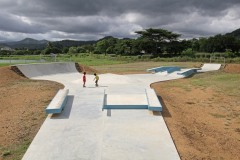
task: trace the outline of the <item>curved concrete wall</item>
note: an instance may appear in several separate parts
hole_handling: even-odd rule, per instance
[[[29,78],[41,76],[47,75],[60,74],[66,73],[70,73],[79,72],[76,69],[75,64],[74,62],[70,62],[68,63],[50,63],[32,64],[26,64],[16,65],[21,72],[27,77]]]
[[[214,71],[219,70],[221,68],[221,64],[207,63],[205,64],[200,68],[202,69],[197,71],[199,72]]]

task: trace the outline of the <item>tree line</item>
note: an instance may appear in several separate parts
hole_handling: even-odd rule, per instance
[[[202,38],[186,40],[180,40],[181,35],[164,29],[156,29],[151,28],[143,30],[134,32],[140,36],[135,39],[123,38],[125,39],[120,39],[109,36],[99,40],[94,43],[81,45],[80,46],[64,47],[57,43],[48,42],[46,48],[42,50],[15,50],[10,53],[6,51],[0,51],[0,55],[9,54],[14,54],[18,55],[29,54],[48,54],[53,53],[72,54],[85,53],[104,54],[129,55],[127,56],[136,55],[143,55],[145,54],[150,55],[153,57],[174,57],[185,56],[192,57],[207,56],[205,55],[211,56],[211,54],[217,53],[221,56],[234,58],[240,56],[240,39],[235,36],[230,34],[222,35],[221,34],[206,38]],[[202,51],[206,54],[201,54]]]

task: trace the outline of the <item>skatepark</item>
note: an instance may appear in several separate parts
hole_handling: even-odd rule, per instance
[[[127,159],[133,157],[136,159],[180,159],[175,146],[161,114],[154,115],[152,112],[146,109],[133,108],[129,109],[125,108],[121,109],[104,109],[105,100],[110,104],[114,106],[144,106],[148,102],[142,97],[146,96],[146,89],[150,89],[151,82],[164,81],[173,79],[184,78],[182,74],[172,73],[167,75],[155,74],[122,75],[108,74],[104,74],[100,75],[100,86],[96,88],[92,82],[93,76],[89,75],[87,77],[89,81],[86,88],[82,88],[81,80],[82,74],[76,71],[74,64],[60,64],[56,63],[54,64],[36,65],[19,65],[18,68],[28,77],[32,79],[42,79],[56,81],[65,85],[65,88],[69,89],[68,99],[62,113],[48,116],[23,158],[24,159],[57,159],[84,159]],[[118,100],[123,98],[123,101]]]

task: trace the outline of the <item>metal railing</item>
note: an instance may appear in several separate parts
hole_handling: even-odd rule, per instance
[[[211,56],[210,59],[210,63],[215,62],[219,63],[223,62],[223,65],[225,65],[226,61],[225,57],[219,57]]]

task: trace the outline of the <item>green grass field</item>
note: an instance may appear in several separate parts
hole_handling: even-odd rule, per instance
[[[195,86],[206,87],[210,86],[214,88],[216,91],[223,92],[228,95],[233,96],[238,96],[240,92],[240,84],[239,86],[240,80],[240,74],[236,74],[226,73],[222,71],[216,71],[214,72],[209,72],[200,74],[196,74],[190,81],[191,84]]]

